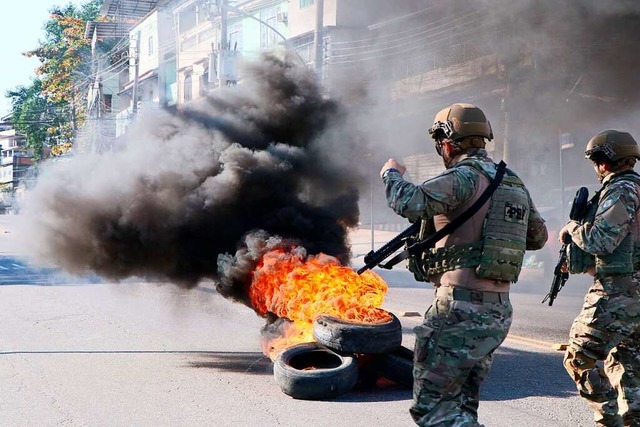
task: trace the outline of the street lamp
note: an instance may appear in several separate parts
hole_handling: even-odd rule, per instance
[[[362,155],[364,159],[369,159],[369,173],[370,201],[370,228],[371,246],[371,250],[374,250],[375,241],[374,218],[374,175],[373,164],[374,166],[373,157],[373,152],[368,152]]]
[[[565,199],[564,188],[563,155],[563,150],[569,149],[575,146],[572,140],[572,135],[569,133],[564,133],[561,131],[559,131],[559,156],[560,178],[561,204],[561,222],[565,217]]]

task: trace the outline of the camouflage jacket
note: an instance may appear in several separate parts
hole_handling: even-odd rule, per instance
[[[571,221],[567,229],[571,236],[574,244],[584,251],[594,255],[598,258],[603,259],[612,255],[616,260],[612,259],[615,263],[627,258],[626,264],[631,262],[626,256],[617,261],[616,254],[620,252],[626,252],[633,251],[633,246],[640,238],[640,224],[638,220],[640,216],[640,193],[639,178],[617,174],[610,174],[603,181],[603,188],[598,199],[598,204],[593,219],[590,218],[582,224],[576,221]]]
[[[398,172],[392,171],[386,174],[384,178],[386,195],[388,206],[398,214],[412,221],[424,218],[428,219],[438,215],[447,215],[455,211],[469,200],[474,194],[481,178],[479,171],[472,167],[456,167],[457,163],[468,157],[473,157],[479,160],[493,162],[484,149],[475,149],[467,152],[455,160],[451,167],[439,175],[418,185],[405,180]],[[530,214],[527,227],[527,249],[534,250],[542,248],[546,242],[548,237],[545,223],[529,197]]]

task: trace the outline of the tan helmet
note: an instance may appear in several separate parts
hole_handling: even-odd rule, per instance
[[[640,160],[640,150],[636,141],[629,133],[612,130],[606,130],[596,135],[589,141],[585,150],[585,157],[591,160],[594,155],[601,152],[610,162],[616,162],[627,157],[634,157]]]
[[[438,112],[435,117],[433,126],[429,129],[429,133],[433,139],[444,136],[455,141],[471,136],[480,136],[490,140],[494,139],[490,123],[481,109],[472,104],[464,103],[456,103]]]

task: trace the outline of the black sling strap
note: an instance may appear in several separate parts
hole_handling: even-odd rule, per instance
[[[494,178],[478,199],[465,211],[441,229],[437,231],[423,240],[413,244],[384,264],[379,266],[386,269],[391,269],[394,265],[427,248],[434,247],[436,243],[444,237],[451,233],[465,222],[485,204],[500,184],[504,175],[506,168],[506,164],[503,160],[497,166],[496,174]]]

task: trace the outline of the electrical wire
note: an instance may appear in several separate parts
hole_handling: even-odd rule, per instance
[[[466,34],[470,30],[476,32],[480,29],[486,27],[486,24],[481,24],[472,28],[469,28],[471,25],[481,21],[483,17],[479,17],[468,21],[464,22],[464,26],[460,25],[456,27],[451,28],[445,25],[441,25],[432,30],[415,34],[410,37],[404,39],[400,39],[399,42],[395,41],[393,45],[388,47],[376,48],[366,51],[342,55],[338,54],[334,56],[332,52],[332,58],[346,58],[352,56],[361,55],[376,54],[389,51],[396,51],[400,48],[424,43],[433,44],[442,41],[450,40],[452,36],[458,37],[462,34]],[[408,41],[405,41],[418,36],[423,36],[429,33],[429,35],[416,40]],[[463,27],[468,29],[461,32],[456,30],[457,28],[461,28]],[[431,34],[435,29],[438,32]],[[389,43],[382,43],[383,45]]]
[[[341,60],[333,61],[334,57],[330,55],[331,63],[334,64],[342,64],[363,62],[388,58],[394,56],[396,56],[400,54],[412,52],[419,49],[424,49],[429,46],[448,39],[448,37],[424,43],[411,43],[410,46],[402,50],[395,50],[389,53],[368,57],[349,60]],[[454,35],[458,36],[470,33],[475,35],[475,37],[469,39],[458,43],[454,45],[447,46],[446,49],[450,49],[464,44],[474,39],[477,39],[478,30],[494,28],[496,30],[485,34],[488,35],[498,31],[495,27],[495,22],[490,23],[486,23],[478,27],[471,28],[461,32],[458,32]]]
[[[357,49],[365,47],[372,42],[376,42],[377,45],[394,43],[400,40],[431,32],[431,27],[439,28],[446,27],[454,30],[462,26],[458,21],[463,21],[472,16],[477,15],[486,11],[486,7],[479,10],[471,12],[463,16],[449,20],[444,18],[433,22],[428,23],[422,26],[411,28],[393,33],[382,33],[374,37],[366,39],[367,44],[362,46],[340,47],[340,46],[345,44],[349,45],[365,41],[364,40],[356,41],[342,41],[332,42],[332,45],[337,45],[338,47],[334,49],[340,51],[344,50]],[[388,39],[388,42],[381,42],[380,38]],[[407,37],[402,35],[410,34]],[[404,36],[399,38],[397,38],[401,35]]]

